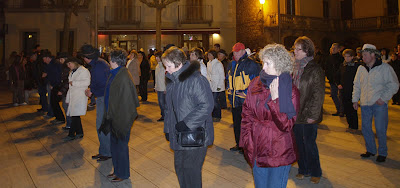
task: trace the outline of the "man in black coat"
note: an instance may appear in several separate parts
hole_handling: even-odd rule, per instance
[[[339,94],[338,85],[340,78],[339,68],[343,61],[344,60],[340,53],[339,44],[337,43],[333,43],[330,49],[330,55],[329,55],[325,64],[326,70],[325,68],[326,74],[326,76],[329,81],[331,93],[331,97],[335,105],[336,109],[336,113],[332,114],[334,116],[339,116],[343,117],[343,111],[341,102],[339,98]]]

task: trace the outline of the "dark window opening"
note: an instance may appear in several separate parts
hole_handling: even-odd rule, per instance
[[[291,15],[295,15],[295,0],[287,0],[287,5],[286,3],[287,9],[287,14]]]

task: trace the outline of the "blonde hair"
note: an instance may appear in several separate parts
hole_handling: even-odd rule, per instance
[[[284,72],[292,73],[293,67],[293,62],[291,57],[289,53],[282,44],[270,44],[268,45],[267,45],[260,51],[259,56],[261,60],[265,63],[269,60],[273,63],[276,70],[278,74],[280,74]]]

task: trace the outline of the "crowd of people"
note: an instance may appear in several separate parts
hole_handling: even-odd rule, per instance
[[[172,44],[167,45],[163,51],[151,50],[148,56],[142,51],[133,50],[128,53],[120,49],[115,49],[105,55],[100,55],[99,50],[88,44],[83,45],[75,56],[61,51],[54,57],[49,50],[41,50],[39,45],[28,55],[12,53],[10,57],[9,76],[12,90],[14,106],[29,104],[29,93],[36,87],[40,97],[41,113],[54,124],[65,124],[63,129],[70,130],[64,141],[83,138],[84,134],[80,117],[86,114],[87,106],[96,106],[96,127],[100,144],[98,153],[91,158],[101,161],[112,159],[114,170],[108,177],[117,182],[130,178],[128,144],[132,125],[138,115],[136,109],[139,105],[139,97],[146,104],[148,92],[148,81],[152,76],[160,110],[159,122],[164,122],[165,137],[174,153],[175,170],[181,187],[202,187],[201,171],[208,148],[214,142],[214,130],[213,123],[221,120],[221,109],[229,108],[232,114],[235,143],[229,151],[242,153],[253,170],[255,187],[286,187],[292,163],[297,162],[299,166],[296,178],[301,180],[309,176],[312,183],[319,184],[322,173],[316,141],[318,125],[322,121],[325,90],[325,75],[329,82],[332,99],[335,105],[336,111],[333,116],[345,117],[349,126],[348,131],[353,133],[358,130],[358,120],[357,109],[361,107],[362,132],[365,140],[366,150],[360,157],[367,158],[378,154],[376,162],[384,162],[387,156],[386,135],[388,123],[388,104],[391,99],[394,106],[400,104],[399,83],[400,66],[399,53],[386,50],[379,51],[372,43],[356,49],[346,49],[338,43],[331,44],[330,55],[325,57],[317,53],[313,41],[304,35],[296,39],[290,52],[281,44],[269,44],[254,53],[242,43],[236,43],[229,54],[216,43],[213,49],[206,51],[202,47],[190,49],[176,47]],[[374,119],[379,145],[377,150],[372,129],[372,119]],[[58,104],[61,100],[64,112]]]

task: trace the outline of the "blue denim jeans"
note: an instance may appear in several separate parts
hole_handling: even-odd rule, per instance
[[[106,135],[98,130],[100,127],[102,123],[105,109],[104,100],[104,96],[100,97],[97,97],[96,102],[96,127],[98,135],[99,143],[100,143],[99,150],[99,154],[103,156],[107,156],[109,157],[111,156],[110,141],[110,133]]]
[[[338,112],[341,112],[341,101],[339,99],[339,95],[338,86],[336,84],[330,83],[331,95],[331,97],[333,101],[336,108],[337,113]]]
[[[125,137],[126,138],[119,139],[112,135],[110,136],[111,146],[112,162],[114,167],[114,171],[113,173],[118,177],[122,179],[128,179],[130,176],[130,172],[129,153],[129,149],[128,144],[130,137],[130,129]]]
[[[221,118],[221,106],[219,100],[219,95],[223,93],[221,92],[213,92],[212,95],[213,93],[214,104],[214,108],[212,113],[212,117],[217,118]]]
[[[378,154],[382,156],[387,156],[387,138],[388,116],[388,104],[380,105],[375,104],[371,106],[361,106],[362,127],[362,131],[367,151],[371,153],[376,154],[377,152],[374,134],[372,130],[372,119],[374,118],[375,127],[379,145],[378,150]]]
[[[70,128],[71,124],[71,116],[67,116],[68,108],[69,104],[65,102],[66,98],[66,97],[65,95],[62,99],[62,106],[64,110],[66,117],[66,127],[69,128]]]
[[[317,144],[316,145],[317,131],[318,127],[317,124],[295,124],[293,129],[295,136],[299,155],[298,162],[299,167],[298,172],[299,174],[310,175],[314,177],[321,177],[322,171],[320,165],[319,154]]]
[[[164,118],[164,111],[166,107],[166,102],[165,95],[164,91],[157,91],[158,101],[159,106],[161,111],[161,118]]]
[[[259,167],[256,165],[256,161],[255,161],[253,169],[254,183],[256,188],[264,188],[268,187],[275,188],[286,188],[289,174],[291,167],[291,165],[276,167],[266,167],[268,168],[263,167]]]

